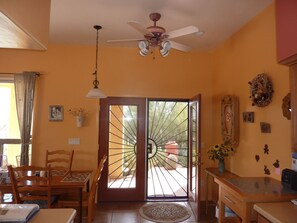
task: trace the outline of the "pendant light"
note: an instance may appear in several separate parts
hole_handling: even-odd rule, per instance
[[[106,98],[106,95],[100,90],[98,86],[99,86],[99,82],[97,78],[98,62],[98,33],[99,31],[102,27],[100,25],[96,25],[93,27],[97,30],[96,47],[96,66],[95,70],[93,74],[95,76],[95,80],[93,81],[93,85],[94,87],[90,90],[86,96],[88,98]]]

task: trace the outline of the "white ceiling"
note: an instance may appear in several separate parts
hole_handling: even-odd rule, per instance
[[[134,39],[143,38],[142,34],[137,31],[127,24],[128,21],[139,21],[145,28],[154,24],[149,18],[149,14],[153,12],[159,12],[162,16],[157,25],[164,27],[167,32],[187,26],[194,25],[205,33],[202,35],[190,35],[173,39],[175,41],[189,46],[197,50],[206,50],[214,48],[228,38],[237,31],[256,15],[265,9],[268,5],[272,4],[273,0],[51,0],[50,35],[50,43],[61,44],[90,44],[94,45],[96,41],[96,30],[92,27],[96,24],[100,25],[104,28],[99,32],[99,44],[107,44],[106,40],[123,39]],[[137,43],[123,44],[116,44],[124,47],[137,46]]]

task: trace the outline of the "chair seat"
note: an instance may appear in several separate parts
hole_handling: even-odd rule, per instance
[[[39,205],[40,209],[46,209],[50,208],[48,206],[48,204],[46,200],[27,200],[22,203],[24,204],[35,204]],[[57,201],[57,196],[52,196],[51,199],[51,205],[54,205]]]

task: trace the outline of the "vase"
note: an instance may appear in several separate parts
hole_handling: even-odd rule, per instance
[[[218,168],[219,172],[222,173],[225,171],[225,166],[224,159],[219,159]]]
[[[84,118],[83,116],[78,116],[80,115],[76,116],[76,121],[77,127],[82,127],[83,126]]]

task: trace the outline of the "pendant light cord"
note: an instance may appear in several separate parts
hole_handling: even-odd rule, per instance
[[[97,31],[96,46],[96,59],[95,72],[93,73],[95,76],[95,80],[93,82],[94,88],[98,88],[99,82],[97,78],[98,62],[98,41],[99,43],[98,39],[99,39],[98,37],[99,29],[103,28],[102,27],[98,25],[95,25],[94,27]]]
[[[99,86],[99,82],[97,78],[98,64],[99,64],[98,61],[99,42],[99,31],[102,27],[99,25],[94,25],[93,27],[97,30],[96,43],[96,56],[95,67],[95,71],[91,74],[95,76],[95,80],[92,82],[93,86],[93,87],[87,94],[86,96],[87,98],[100,99],[108,97],[100,90]]]

